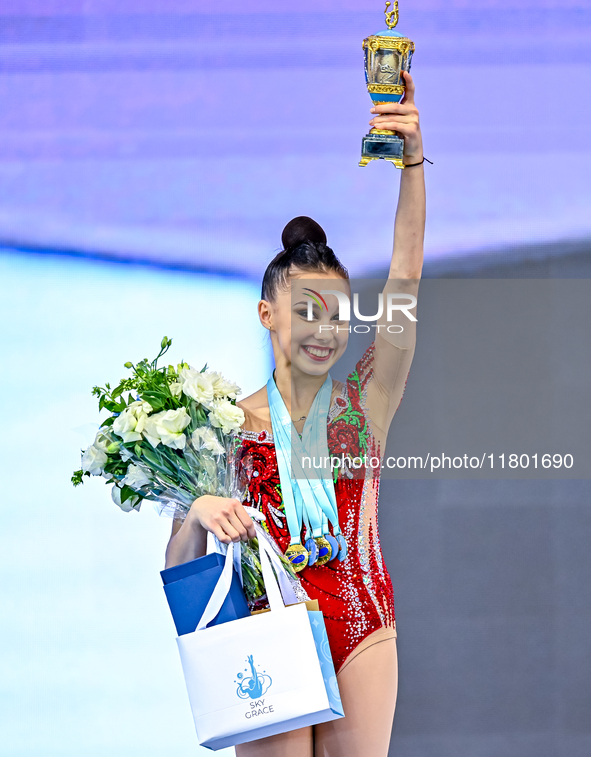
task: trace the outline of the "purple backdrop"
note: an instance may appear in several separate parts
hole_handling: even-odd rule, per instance
[[[383,27],[383,2],[329,0],[297,2],[297,10],[266,0],[247,0],[221,8],[217,2],[180,0],[89,1],[3,0],[0,11],[0,244],[19,248],[77,252],[146,260],[204,270],[240,272],[257,276],[277,246],[283,224],[295,214],[312,214],[326,227],[330,242],[355,274],[368,273],[383,266],[389,254],[399,173],[386,163],[357,167],[361,136],[366,132],[370,105],[363,81],[361,39]],[[399,29],[416,41],[413,69],[424,134],[428,196],[426,255],[432,257],[529,243],[591,238],[591,147],[588,93],[591,87],[591,8],[588,3],[529,0],[517,2],[458,2],[401,0]]]

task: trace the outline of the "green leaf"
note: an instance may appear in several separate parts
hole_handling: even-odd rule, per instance
[[[191,422],[188,427],[186,432],[189,436],[199,425],[199,419],[197,415],[197,404],[192,400],[187,403],[187,409],[189,414],[191,418]]]
[[[114,423],[115,417],[116,416],[109,416],[108,418],[104,420],[101,424],[102,427],[109,427]]]
[[[71,481],[74,486],[77,486],[83,483],[82,476],[83,478],[84,473],[81,469],[74,472],[71,478]]]
[[[129,499],[133,497],[137,496],[137,494],[130,486],[124,485],[121,489],[121,503],[123,503]]]
[[[153,409],[159,411],[164,407],[166,400],[166,396],[163,391],[153,390],[145,390],[140,393],[142,400],[149,402]]]
[[[183,456],[178,456],[175,458],[178,463],[185,471],[189,473],[191,472],[191,468]]]
[[[147,461],[158,468],[164,468],[170,472],[174,472],[174,469],[165,461],[152,449],[146,446],[143,450],[143,455]]]
[[[119,474],[124,475],[127,471],[129,461],[123,461],[118,457],[113,457],[108,459],[107,463],[104,466],[104,471],[108,473]]]

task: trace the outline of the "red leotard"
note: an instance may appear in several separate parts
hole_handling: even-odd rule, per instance
[[[396,636],[393,588],[380,548],[377,513],[380,468],[368,465],[360,469],[340,468],[335,484],[335,489],[340,527],[348,545],[348,554],[343,562],[334,560],[323,566],[308,566],[298,573],[302,585],[311,599],[317,599],[324,616],[335,668],[338,672],[346,658],[369,634],[380,628],[391,628]],[[330,454],[340,457],[345,450],[352,457],[379,457],[379,447],[372,432],[367,410],[367,387],[374,374],[374,348],[372,344],[342,387],[341,393],[333,399],[328,417],[328,444]],[[269,431],[254,432],[242,431],[240,444],[237,450],[238,464],[249,470],[248,494],[244,503],[260,510],[267,517],[263,524],[283,552],[291,542],[283,506],[280,482],[273,437]],[[398,399],[404,393],[405,381]]]

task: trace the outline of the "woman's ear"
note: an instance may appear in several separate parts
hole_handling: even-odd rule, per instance
[[[270,303],[265,300],[260,300],[258,304],[258,312],[260,321],[263,327],[268,330],[272,330],[272,313]]]

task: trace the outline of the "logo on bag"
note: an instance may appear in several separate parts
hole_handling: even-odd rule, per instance
[[[254,663],[253,655],[249,655],[247,661],[250,667],[250,675],[248,675],[249,670],[245,667],[244,672],[238,672],[236,681],[237,685],[236,695],[241,699],[251,699],[250,705],[250,709],[245,712],[245,717],[249,719],[257,716],[275,712],[272,704],[265,703],[263,696],[269,689],[272,684],[272,679],[266,672],[257,670]]]
[[[237,674],[238,681],[235,682],[238,683],[237,694],[241,699],[245,699],[249,697],[252,699],[258,699],[267,692],[272,683],[271,677],[263,671],[263,673],[256,671],[252,654],[246,659],[250,666],[250,677],[241,672]],[[248,673],[248,669],[245,668],[245,673]]]

